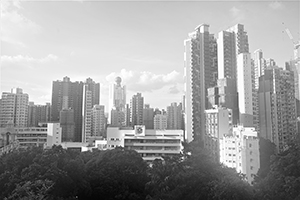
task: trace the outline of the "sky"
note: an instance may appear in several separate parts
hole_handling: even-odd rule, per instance
[[[300,39],[300,1],[160,1],[48,1],[9,1],[1,0],[1,74],[0,92],[9,92],[11,88],[18,87],[22,88],[24,93],[29,94],[29,100],[39,104],[44,104],[51,101],[52,81],[61,80],[66,76],[70,77],[71,81],[84,81],[89,77],[101,84],[100,95],[100,104],[108,106],[108,93],[109,83],[114,81],[116,76],[120,76],[127,88],[127,103],[136,92],[141,92],[144,98],[144,102],[155,108],[164,109],[173,102],[181,102],[183,93],[183,42],[194,29],[200,24],[205,23],[210,25],[209,31],[217,36],[218,32],[240,23],[244,25],[248,35],[250,51],[252,53],[257,49],[262,49],[265,58],[273,58],[280,67],[293,56],[293,43],[284,31],[287,27],[293,35],[295,41]]]

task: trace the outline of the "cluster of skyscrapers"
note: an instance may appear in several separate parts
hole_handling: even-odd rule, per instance
[[[126,103],[126,86],[121,84],[122,80],[120,77],[116,77],[115,82],[110,84],[109,95],[109,113],[105,114],[105,109],[103,105],[99,105],[100,93],[100,84],[95,82],[91,78],[87,78],[85,82],[78,81],[72,82],[69,77],[64,77],[63,80],[53,81],[52,90],[52,102],[45,105],[35,105],[34,102],[29,102],[29,95],[23,93],[21,88],[14,89],[10,92],[3,92],[1,102],[0,123],[1,127],[5,127],[9,126],[16,127],[37,127],[40,123],[55,122],[59,122],[62,129],[62,141],[67,142],[86,142],[100,138],[106,137],[106,126],[117,127],[132,127],[136,125],[145,125],[146,129],[157,129],[161,130],[168,129],[182,129],[183,123],[182,104],[173,103],[164,110],[150,108],[150,104],[144,104],[144,98],[141,93],[137,93],[130,99],[130,103]]]
[[[109,112],[110,126],[115,127],[126,127],[138,125],[145,125],[146,129],[158,129],[162,130],[167,129],[174,130],[178,129],[183,129],[183,118],[182,103],[178,104],[174,102],[169,107],[168,105],[166,110],[162,109],[162,110],[151,108],[149,104],[144,104],[144,98],[140,92],[132,96],[129,103],[126,102],[126,86],[121,84],[122,79],[120,77],[116,77],[115,82],[110,85],[109,96]]]
[[[259,166],[258,138],[262,137],[275,143],[277,152],[283,152],[287,147],[288,143],[296,140],[298,135],[299,99],[299,47],[294,49],[296,57],[285,64],[284,68],[279,67],[273,59],[267,59],[263,57],[263,53],[261,49],[256,50],[252,55],[249,51],[249,45],[248,36],[243,24],[239,24],[218,33],[217,38],[209,32],[209,24],[200,24],[189,36],[184,42],[184,97],[185,141],[200,140],[215,158],[215,159],[233,167],[245,174],[249,174],[248,180],[253,179],[253,174],[245,171],[248,166],[257,173]],[[241,139],[250,143],[248,147]],[[229,146],[231,142],[238,145]],[[244,154],[238,156],[243,150]],[[245,163],[244,171],[242,170]]]
[[[298,120],[300,116],[299,91],[299,71],[300,64],[299,45],[294,46],[294,58],[285,64],[284,68],[279,67],[273,59],[264,59],[263,50],[259,49],[250,54],[248,36],[243,24],[239,24],[220,32],[216,35],[209,32],[209,25],[201,24],[194,30],[184,42],[184,93],[182,103],[172,103],[164,110],[155,109],[144,103],[144,98],[141,93],[134,94],[128,103],[126,99],[126,86],[122,84],[122,77],[116,77],[115,82],[110,84],[109,95],[108,114],[100,103],[100,84],[87,77],[85,82],[80,81],[72,82],[69,77],[64,77],[63,80],[53,81],[52,90],[52,102],[45,105],[35,105],[20,88],[14,89],[10,92],[3,92],[0,102],[0,127],[19,127],[21,132],[26,130],[21,127],[38,127],[41,122],[59,123],[61,130],[61,142],[80,142],[84,143],[107,137],[107,144],[111,147],[121,144],[133,149],[132,140],[140,144],[147,143],[143,148],[137,149],[144,156],[157,156],[166,151],[179,153],[181,137],[187,142],[197,140],[207,148],[215,160],[246,174],[247,179],[250,183],[259,168],[259,136],[274,142],[278,153],[286,149],[289,142],[296,140],[300,129]],[[154,135],[160,145],[152,148]],[[168,141],[174,145],[162,144],[162,141]],[[35,128],[36,135],[42,129]],[[107,136],[107,130],[111,130],[111,135]],[[49,127],[59,127],[55,124]],[[142,138],[140,131],[144,132]]]
[[[286,63],[285,69],[277,66],[273,59],[264,59],[262,49],[255,50],[252,57],[249,51],[248,36],[243,24],[238,24],[230,28],[219,33],[217,38],[209,32],[209,25],[203,23],[194,30],[184,42],[185,50],[184,54],[185,106],[185,136],[187,141],[191,141],[196,138],[200,140],[204,141],[206,123],[205,110],[213,108],[215,106],[224,107],[232,110],[232,125],[242,125],[245,127],[254,127],[260,136],[269,139],[277,145],[278,151],[282,151],[287,142],[295,139],[297,135],[297,110],[296,103],[299,99],[298,75],[297,64],[294,60]]]

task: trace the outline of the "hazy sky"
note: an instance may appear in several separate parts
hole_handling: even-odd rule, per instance
[[[210,25],[210,32],[215,34],[238,23],[244,24],[249,38],[250,53],[259,48],[263,50],[265,58],[273,58],[281,67],[293,56],[293,44],[284,31],[285,27],[289,28],[295,39],[299,39],[300,25],[300,1],[285,1],[281,2],[267,1],[229,1],[195,1],[191,2],[175,1],[153,2],[137,1],[124,2],[70,1],[5,1],[1,0],[1,93],[15,87],[20,87],[24,92],[29,94],[30,100],[38,104],[44,104],[51,101],[52,81],[61,80],[65,76],[70,77],[71,81],[83,81],[90,76],[95,81],[101,83],[101,104],[108,106],[108,84],[117,76],[121,76],[128,89],[127,95],[128,103],[134,93],[139,92],[143,94],[145,102],[154,107],[164,108],[172,102],[181,102],[183,86],[182,80],[183,72],[183,42],[198,24],[206,23]]]

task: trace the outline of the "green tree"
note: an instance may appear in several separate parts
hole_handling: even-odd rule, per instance
[[[255,179],[255,181],[258,181],[266,177],[270,170],[271,160],[272,156],[275,156],[276,149],[276,145],[269,140],[260,137],[259,142],[260,162],[260,168]]]
[[[85,199],[99,199],[99,197],[105,197],[105,199],[145,199],[145,185],[148,181],[147,172],[147,165],[136,151],[130,150],[125,150],[122,148],[117,148],[113,150],[109,150],[102,152],[98,153],[98,155],[90,160],[86,165],[86,170],[88,178],[91,188],[91,193]]]
[[[32,164],[23,170],[21,176],[21,183],[23,184],[29,181],[33,182],[41,179],[44,180],[51,180],[54,184],[49,195],[56,197],[63,197],[61,198],[70,197],[74,197],[86,192],[83,191],[87,189],[89,185],[86,181],[84,167],[84,163],[79,157],[79,153],[70,150],[66,150],[59,146],[54,146],[52,149],[46,150],[41,153],[35,157]]]
[[[7,154],[3,155],[0,159],[0,189],[1,187],[0,194],[0,199],[4,199],[4,197],[6,197],[14,190],[16,186],[21,180],[21,174],[23,169],[26,168],[32,164],[34,159],[37,155],[41,154],[43,150],[40,148],[34,147],[32,148],[27,150],[19,149],[21,150],[16,150]]]
[[[12,193],[7,199],[8,200],[20,199],[23,200],[47,200],[54,199],[49,197],[49,193],[52,188],[54,185],[55,184],[51,181],[47,180],[37,180],[33,182],[29,181],[28,181],[23,184],[17,184],[16,188],[15,189]]]
[[[285,151],[275,156],[274,157],[271,162],[270,170],[266,177],[258,181],[255,186],[259,192],[258,195],[259,198],[269,200],[267,199],[278,200],[282,199],[289,200],[300,199],[300,145],[297,143],[291,144],[289,148]]]
[[[209,156],[207,152],[202,148],[201,143],[196,141],[188,144],[184,144],[185,149],[182,155],[164,159],[164,161],[160,161],[158,160],[154,162],[150,172],[151,181],[147,185],[148,196],[147,199],[159,200],[160,199],[181,200],[196,199],[228,199],[232,200],[247,199],[253,199],[253,191],[250,185],[242,180],[241,176],[233,170],[214,162]]]

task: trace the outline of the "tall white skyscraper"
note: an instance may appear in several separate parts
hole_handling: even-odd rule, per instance
[[[218,78],[224,80],[223,82],[234,84],[231,88],[227,88],[231,90],[229,91],[223,87],[220,88],[223,90],[218,92],[223,96],[227,98],[221,100],[223,105],[230,105],[229,109],[232,109],[233,113],[233,123],[236,124],[240,121],[239,120],[238,99],[234,99],[237,94],[237,75],[238,77],[237,70],[238,66],[237,65],[237,56],[241,53],[248,53],[249,51],[248,37],[247,33],[244,29],[244,25],[240,24],[236,24],[236,25],[224,31],[219,32],[217,41],[218,47]],[[232,96],[229,98],[227,97]]]
[[[1,127],[5,127],[8,123],[12,124],[16,127],[26,127],[28,122],[28,104],[29,98],[28,94],[23,93],[22,89],[20,88],[13,88],[10,93],[8,92],[3,92],[2,95],[1,105],[0,116],[0,123]]]
[[[234,33],[226,31],[220,31],[218,35],[217,43],[218,47],[218,79],[228,78],[234,80],[236,80],[236,49]]]
[[[216,41],[213,36],[213,35],[209,33],[209,25],[205,24],[201,24],[195,28],[195,31],[189,34],[189,38],[184,41],[184,89],[185,103],[184,107],[185,131],[185,141],[190,142],[194,139],[202,141],[204,136],[205,130],[205,117],[204,112],[208,105],[207,92],[207,88],[212,87],[216,85],[217,63],[217,54]]]
[[[225,31],[230,32],[234,35],[232,35],[234,42],[234,46],[236,54],[236,56],[241,53],[247,53],[249,52],[249,48],[248,37],[247,33],[244,28],[244,25],[240,24],[237,24],[235,25]]]
[[[237,85],[238,97],[239,101],[238,104],[240,115],[240,123],[245,127],[255,127],[257,131],[258,125],[258,106],[256,93],[254,80],[253,76],[254,72],[254,68],[253,67],[250,53],[242,53],[238,55],[237,60]]]
[[[125,126],[125,118],[126,108],[125,110],[126,104],[126,86],[122,86],[121,84],[122,80],[120,77],[116,77],[115,82],[110,85],[109,92],[109,121],[112,126]],[[118,120],[113,120],[116,119]]]

